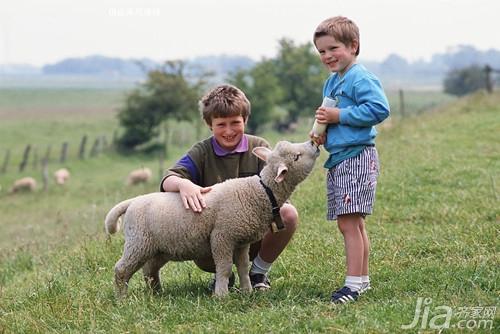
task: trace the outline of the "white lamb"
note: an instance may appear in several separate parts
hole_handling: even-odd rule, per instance
[[[35,179],[31,177],[25,177],[15,181],[11,189],[10,188],[10,193],[15,193],[21,191],[35,191],[37,186],[37,183]]]
[[[134,170],[130,172],[127,178],[127,184],[130,185],[135,185],[140,183],[144,183],[148,182],[151,178],[152,177],[152,173],[150,169],[148,168],[142,168],[140,169]]]
[[[61,185],[65,184],[69,178],[70,176],[70,175],[69,171],[65,168],[62,168],[54,172],[54,179],[56,183],[56,184]]]
[[[290,196],[298,184],[306,178],[311,171],[319,154],[319,149],[310,142],[295,144],[287,142],[279,142],[273,151],[263,147],[254,148],[253,153],[267,162],[260,176],[232,179],[213,186],[211,191],[204,195],[207,206],[200,214],[184,208],[179,194],[171,192],[147,194],[121,202],[111,209],[104,220],[107,234],[114,234],[119,227],[117,220],[123,214],[125,241],[123,256],[115,265],[115,285],[117,297],[125,297],[129,280],[135,272],[142,267],[145,280],[149,287],[157,291],[161,290],[159,271],[168,261],[187,261],[212,256],[216,266],[216,277],[215,296],[225,296],[228,292],[228,282],[234,258],[240,281],[240,288],[244,291],[252,291],[248,273],[249,259],[249,245],[254,242],[260,240],[275,220],[279,224],[279,209]],[[275,210],[272,210],[272,197],[275,202]]]

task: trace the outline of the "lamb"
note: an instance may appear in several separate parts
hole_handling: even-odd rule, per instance
[[[140,183],[144,183],[148,182],[151,178],[152,177],[152,173],[150,169],[148,168],[142,168],[140,169],[134,170],[130,172],[127,178],[127,184],[130,185],[135,185]]]
[[[65,168],[62,168],[54,172],[54,177],[56,184],[61,185],[65,184],[68,179],[69,179],[70,175],[69,171]]]
[[[31,192],[36,190],[37,184],[36,180],[34,178],[30,177],[25,177],[15,181],[11,189],[10,188],[10,193],[15,193],[21,191],[29,191]]]
[[[278,143],[273,151],[263,147],[254,148],[253,153],[267,163],[259,175],[227,180],[213,186],[211,191],[204,195],[207,206],[200,214],[184,209],[179,193],[151,193],[123,201],[111,209],[105,219],[105,226],[108,236],[119,229],[118,218],[124,214],[123,222],[125,238],[123,257],[115,264],[115,288],[118,299],[126,296],[128,283],[133,274],[142,267],[146,284],[155,291],[161,291],[159,269],[169,261],[187,261],[212,256],[216,266],[216,278],[215,295],[221,297],[228,293],[228,282],[234,259],[239,277],[241,290],[249,292],[252,290],[248,273],[250,244],[261,239],[271,226],[280,223],[279,209],[290,196],[298,184],[304,180],[312,170],[320,150],[311,142],[296,144],[283,141]]]

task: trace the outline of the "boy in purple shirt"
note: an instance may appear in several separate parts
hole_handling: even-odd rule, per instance
[[[210,191],[213,184],[221,182],[231,178],[245,177],[259,174],[265,163],[251,153],[253,148],[259,146],[270,146],[263,138],[244,134],[244,128],[250,114],[250,103],[242,91],[232,85],[221,85],[208,92],[200,101],[200,109],[203,119],[212,131],[213,136],[197,143],[171,168],[167,172],[161,183],[161,191],[179,192],[186,209],[190,209],[196,212],[200,212],[207,206],[202,195]],[[285,229],[277,233],[268,231],[262,240],[252,245],[250,249],[250,258],[253,262],[250,271],[250,278],[254,289],[261,290],[266,290],[270,288],[268,273],[272,264],[282,252],[290,241],[298,225],[298,213],[294,206],[286,202],[280,209],[280,213]],[[210,258],[200,259],[194,261],[202,270],[215,273],[214,259]],[[234,284],[234,274],[230,280],[230,285]]]

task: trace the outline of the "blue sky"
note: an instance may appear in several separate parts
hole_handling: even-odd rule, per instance
[[[472,45],[480,50],[495,49],[500,50],[500,39],[497,35],[500,30],[500,0],[266,0],[81,0],[4,0],[0,9],[0,64],[8,63],[41,65],[55,62],[68,57],[80,57],[95,54],[126,58],[136,58],[147,57],[159,61],[208,55],[226,54],[246,55],[256,60],[276,55],[278,38],[288,37],[299,43],[310,41],[312,32],[320,21],[330,16],[343,15],[353,19],[361,29],[361,59],[380,60],[395,52],[411,61],[421,59],[428,60],[432,54],[446,52],[450,48],[460,44]]]

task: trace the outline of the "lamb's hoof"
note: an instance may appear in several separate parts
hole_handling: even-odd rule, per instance
[[[119,302],[124,301],[127,297],[127,293],[116,292],[115,295],[117,301]]]
[[[218,290],[216,289],[214,292],[213,296],[217,298],[223,298],[228,294],[228,290],[222,290],[224,289]]]

